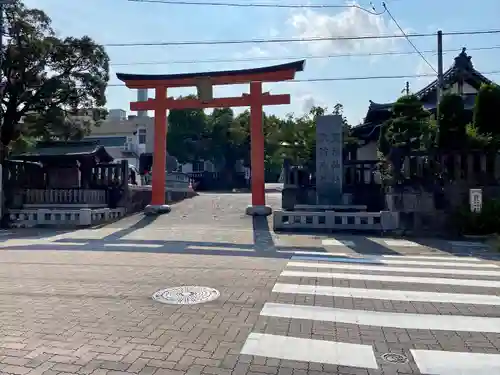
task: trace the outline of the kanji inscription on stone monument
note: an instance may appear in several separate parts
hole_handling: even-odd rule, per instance
[[[319,116],[316,123],[316,184],[317,200],[318,204],[341,204],[343,175],[343,130],[341,117],[337,115]]]

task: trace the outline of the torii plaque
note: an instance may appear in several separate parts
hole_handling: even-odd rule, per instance
[[[278,105],[290,103],[290,94],[272,95],[262,91],[262,82],[277,82],[289,80],[295,78],[295,73],[304,69],[305,60],[285,64],[267,67],[241,70],[163,75],[151,75],[118,73],[117,78],[125,83],[128,88],[135,89],[155,89],[155,98],[137,102],[131,102],[130,107],[131,111],[154,111],[154,151],[152,181],[152,200],[145,212],[158,214],[171,211],[169,206],[165,204],[167,111],[173,109],[218,108],[244,106],[250,106],[251,146],[251,176],[252,204],[246,210],[247,215],[267,215],[271,214],[271,208],[266,206],[265,197],[264,160],[263,105]],[[250,83],[250,93],[237,97],[213,98],[213,85],[245,84]],[[196,86],[198,90],[198,98],[194,99],[187,98],[179,99],[167,98],[167,88],[188,87]]]

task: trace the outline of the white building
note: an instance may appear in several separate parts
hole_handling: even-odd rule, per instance
[[[110,109],[106,120],[102,121],[100,125],[92,127],[90,134],[83,139],[97,141],[104,146],[110,155],[116,160],[128,160],[129,164],[139,168],[139,158],[141,154],[153,152],[154,132],[154,119],[147,116],[147,112],[140,112],[137,116],[133,115],[127,116],[127,112],[122,109]],[[147,100],[147,90],[138,90],[138,100]]]
[[[111,110],[107,119],[102,122],[100,126],[94,126],[91,130],[91,134],[83,139],[97,141],[104,146],[110,155],[115,159],[121,160],[125,159],[129,161],[129,164],[139,167],[139,156],[144,153],[152,152],[153,146],[153,119],[148,117],[130,116],[126,117],[126,112],[122,110]]]

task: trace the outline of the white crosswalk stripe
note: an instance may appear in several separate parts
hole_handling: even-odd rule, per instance
[[[500,305],[500,296],[493,295],[477,294],[445,293],[414,291],[390,290],[334,287],[315,285],[310,285],[288,284],[276,283],[272,291],[276,293],[299,294],[322,296],[343,297],[372,299],[402,301],[413,301],[443,303],[457,303],[485,305]]]
[[[421,267],[422,266],[429,266],[452,267],[458,267],[481,268],[498,268],[498,265],[494,264],[480,263],[466,263],[462,261],[458,262],[433,261],[423,260],[413,260],[391,259],[387,259],[383,258],[385,259],[374,260],[373,263],[378,263],[388,265],[412,265]],[[292,258],[293,260],[298,258]],[[330,266],[329,268],[335,268]]]
[[[306,277],[315,278],[338,279],[356,280],[401,283],[424,284],[448,285],[493,288],[500,288],[500,280],[470,279],[456,279],[448,278],[426,277],[399,276],[385,275],[378,275],[351,273],[316,272],[309,271],[288,271],[286,270],[281,273],[281,276],[294,277]]]
[[[358,327],[367,327],[400,330],[404,336],[413,330],[417,332],[444,332],[444,338],[451,333],[461,332],[479,335],[500,334],[500,317],[494,313],[487,313],[500,304],[500,271],[497,264],[475,257],[438,256],[428,255],[389,255],[348,258],[343,254],[318,258],[304,256],[292,257],[273,288],[273,300],[265,303],[260,313],[262,319],[266,319],[266,331],[252,332],[243,346],[241,354],[296,361],[369,369],[379,369],[388,363],[383,361],[377,345],[372,345],[354,337],[322,336],[313,329],[307,332],[307,327],[314,327],[313,322],[338,326],[350,325],[355,333]],[[500,372],[500,354],[489,352],[483,353],[477,349],[470,351],[423,350],[416,341],[410,343],[404,355],[408,357],[409,364],[405,373],[443,375],[488,375]],[[434,310],[427,311],[399,309],[395,306],[403,302],[409,306],[430,306]],[[291,329],[295,321],[300,325],[300,338],[297,329]],[[390,347],[390,342],[384,342],[380,347]],[[373,303],[355,303],[358,301],[373,301]],[[484,313],[475,311],[483,306]],[[290,327],[284,333],[283,327]],[[485,348],[492,344],[485,342]],[[273,332],[275,326],[280,329]]]
[[[500,270],[481,270],[475,269],[471,270],[467,269],[444,268],[406,267],[391,267],[391,272],[410,273],[423,273],[457,275],[467,275],[500,277]],[[376,271],[380,271],[384,272],[387,271],[387,266],[383,266],[367,264],[352,264],[330,263],[299,262],[293,261],[288,263],[288,267],[315,268],[322,269],[326,268],[330,269],[353,270]],[[479,268],[482,264],[468,264],[470,267]],[[465,267],[468,265],[460,262],[460,267]],[[486,268],[486,266],[491,266],[486,264],[481,267]]]
[[[427,350],[411,350],[411,353],[420,371],[427,374],[450,375],[491,375],[500,373],[500,355],[496,354],[455,352]]]

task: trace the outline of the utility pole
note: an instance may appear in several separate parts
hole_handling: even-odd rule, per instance
[[[439,127],[439,108],[444,87],[443,82],[443,49],[442,36],[442,32],[440,29],[437,33],[437,43],[438,65],[437,70],[438,74],[437,81],[437,97],[436,118],[437,124]]]

